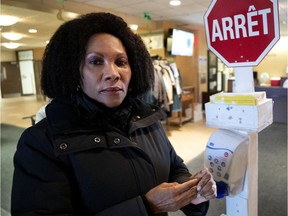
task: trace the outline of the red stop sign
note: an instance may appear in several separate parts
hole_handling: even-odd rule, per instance
[[[229,67],[248,66],[257,66],[279,39],[280,35],[279,33],[278,4],[277,0],[213,0],[204,16],[204,19],[208,48]]]

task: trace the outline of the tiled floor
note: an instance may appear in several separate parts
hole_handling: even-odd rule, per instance
[[[28,119],[23,119],[23,117],[29,116],[35,114],[39,108],[45,104],[47,102],[43,101],[37,100],[35,96],[24,96],[20,97],[2,98],[1,99],[0,107],[1,109],[1,123],[4,123],[13,125],[26,128],[30,126],[32,122]]]

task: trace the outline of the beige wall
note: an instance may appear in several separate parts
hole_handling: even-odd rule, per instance
[[[206,69],[205,67],[206,75],[206,82],[208,77],[207,72],[207,51],[208,49],[206,40],[206,36],[204,26],[199,32],[199,57],[197,58],[206,58]],[[199,100],[196,102],[202,102],[202,92],[207,92],[207,82],[201,84],[199,79],[198,78],[199,85],[198,96]],[[205,62],[203,59],[203,63]]]
[[[288,70],[288,36],[283,36],[270,51],[266,57],[262,60],[258,66],[253,69],[258,72],[258,78],[261,74],[262,73],[267,72],[270,76],[271,77],[285,77],[286,75],[286,70]]]
[[[199,30],[199,45],[200,43],[199,48],[199,56],[206,56],[207,58],[207,48],[208,50],[206,39],[206,35],[204,27],[203,28]]]
[[[11,51],[9,50],[3,50],[2,48],[1,53],[1,62],[12,62],[17,60],[16,57],[16,52],[12,50]]]
[[[34,60],[42,60],[44,52],[44,49],[46,48],[36,48],[33,50],[33,54]]]

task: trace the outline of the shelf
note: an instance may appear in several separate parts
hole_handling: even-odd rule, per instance
[[[171,118],[170,116],[167,120],[167,125],[176,124],[181,127],[183,123],[191,121],[194,119],[194,106],[195,92],[195,88],[191,86],[189,86],[183,88],[183,93],[181,96],[181,110],[177,112],[173,112]],[[190,110],[190,114],[189,112]]]

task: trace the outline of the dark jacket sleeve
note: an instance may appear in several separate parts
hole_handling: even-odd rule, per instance
[[[62,164],[50,155],[53,155],[53,150],[47,139],[42,132],[37,130],[34,128],[30,128],[23,133],[18,143],[16,152],[14,156],[14,172],[12,188],[11,207],[12,216],[21,215],[57,215],[62,216],[67,215],[73,215],[73,210],[74,206],[70,197],[74,197],[70,189],[71,186],[66,173],[63,168],[63,164]]]
[[[170,175],[170,180],[171,182],[175,181],[181,183],[182,183],[189,180],[191,176],[187,167],[184,163],[181,157],[178,156],[175,151],[173,147],[171,145],[170,158],[171,156]],[[207,213],[209,206],[209,201],[196,205],[190,204],[186,206],[181,209],[185,214],[185,215],[192,216],[205,216]]]

